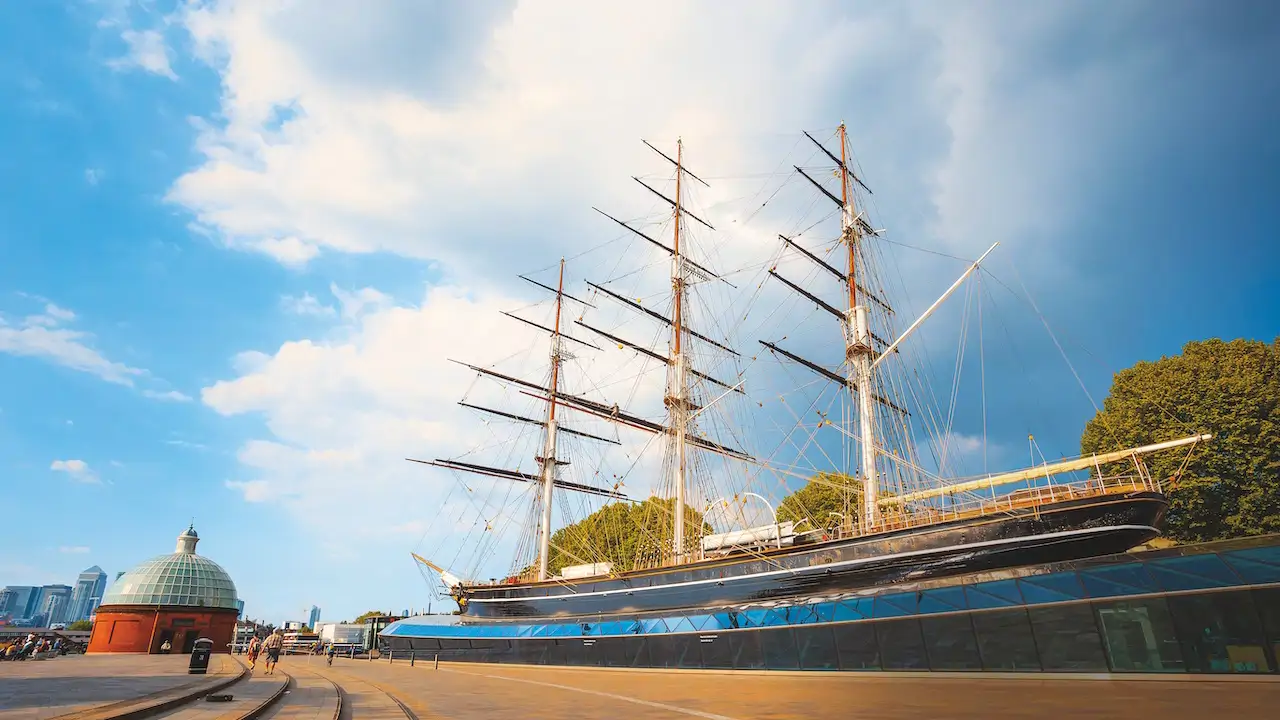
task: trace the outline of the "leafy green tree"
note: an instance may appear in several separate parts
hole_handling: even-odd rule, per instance
[[[73,622],[67,625],[66,629],[74,631],[88,631],[92,629],[92,622],[87,619],[81,619]]]
[[[561,528],[552,534],[549,562],[549,572],[558,573],[566,566],[591,563],[611,562],[615,572],[629,570],[651,564],[670,552],[674,534],[674,500],[652,497],[640,503],[614,503],[607,505],[578,522]],[[712,532],[700,513],[692,508],[685,507],[686,550],[693,553],[699,546],[699,527],[703,528],[703,534]]]
[[[815,528],[833,529],[847,520],[852,522],[856,521],[861,495],[861,485],[854,477],[841,473],[820,472],[811,478],[806,485],[784,498],[777,508],[779,522],[798,521],[807,517]]]
[[[1166,522],[1166,535],[1181,541],[1205,541],[1231,537],[1280,532],[1280,337],[1270,344],[1240,339],[1228,342],[1217,339],[1187,343],[1181,354],[1141,363],[1117,373],[1102,410],[1087,424],[1081,440],[1082,453],[1091,454],[1173,439],[1200,432],[1210,432],[1215,436],[1206,446],[1197,448],[1184,469],[1185,452],[1172,451],[1148,456],[1146,461],[1153,476],[1164,482],[1170,497],[1170,510]]]
[[[354,623],[357,624],[363,624],[367,619],[384,615],[383,611],[376,610],[372,610],[361,614],[355,618]]]

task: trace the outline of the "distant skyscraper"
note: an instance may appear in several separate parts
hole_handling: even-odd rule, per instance
[[[314,630],[320,619],[321,609],[317,606],[313,605],[310,610],[308,626]]]
[[[94,599],[100,600],[106,585],[106,575],[101,568],[95,565],[87,569],[80,574],[75,585],[65,617],[65,622],[73,622],[88,618],[94,606]]]
[[[118,571],[114,579],[117,580],[122,576],[124,575],[126,571]]]
[[[10,585],[0,590],[0,614],[8,614],[15,618],[25,618],[30,616],[29,606],[38,589],[32,586],[16,586]]]
[[[37,611],[33,616],[39,620],[38,625],[46,626],[65,621],[69,609],[72,587],[65,585],[46,585],[39,588]]]
[[[240,619],[244,619],[244,610],[245,604],[242,599],[236,599],[236,605],[238,613],[237,617]]]

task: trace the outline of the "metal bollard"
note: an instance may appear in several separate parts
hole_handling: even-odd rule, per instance
[[[410,663],[411,667],[413,667],[415,663],[415,654],[412,650],[410,653]]]
[[[388,656],[389,664],[393,664],[394,660],[394,650],[390,650],[388,654]]]
[[[437,653],[434,658],[434,664],[433,669],[438,670],[439,662],[439,657],[438,653]]]

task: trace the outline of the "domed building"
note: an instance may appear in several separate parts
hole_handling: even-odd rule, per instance
[[[178,537],[175,552],[147,560],[120,576],[106,591],[98,608],[87,652],[160,653],[165,642],[170,644],[172,654],[189,653],[198,638],[212,639],[214,652],[228,652],[238,614],[236,588],[228,573],[216,563],[195,553],[199,538],[192,525]]]

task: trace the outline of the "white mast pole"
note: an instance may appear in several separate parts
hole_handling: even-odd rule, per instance
[[[542,462],[542,487],[541,491],[542,513],[539,529],[538,580],[546,580],[549,575],[549,557],[552,515],[552,502],[556,464],[557,440],[556,399],[558,388],[559,367],[561,362],[560,343],[560,326],[563,291],[563,273],[565,261],[562,257],[560,262],[559,279],[557,288],[555,320],[550,353],[551,377],[546,425],[546,437]]]
[[[680,231],[682,220],[682,140],[677,139],[676,186],[674,209],[674,236],[671,278],[673,291],[672,350],[671,356],[673,369],[670,381],[668,406],[675,439],[676,451],[673,556],[677,564],[683,561],[685,528],[684,518],[686,482],[687,389],[686,384],[686,360],[682,349],[684,284],[684,263],[680,248]]]

